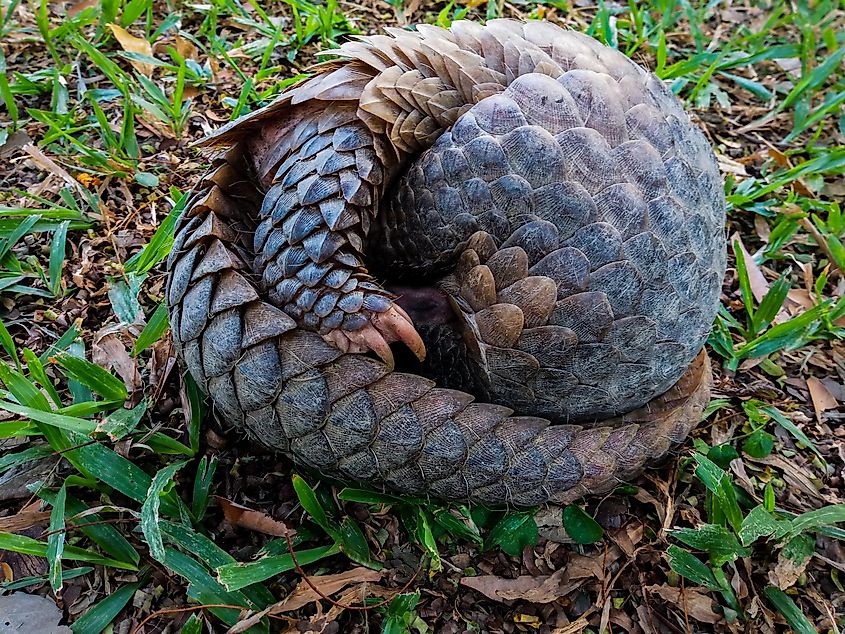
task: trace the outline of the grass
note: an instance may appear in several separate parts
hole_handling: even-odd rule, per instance
[[[391,633],[445,631],[445,622],[485,632],[508,620],[515,628],[555,627],[555,613],[591,632],[608,625],[602,614],[638,619],[645,585],[684,596],[683,606],[655,604],[663,619],[690,631],[690,620],[714,614],[723,628],[761,629],[776,621],[798,632],[841,631],[842,568],[831,553],[841,552],[845,514],[838,412],[822,405],[819,383],[842,384],[842,341],[845,324],[845,220],[841,211],[845,126],[845,39],[841,2],[710,4],[673,0],[571,6],[568,2],[370,3],[212,0],[204,5],[146,0],[82,2],[67,9],[41,0],[28,5],[12,0],[0,5],[0,140],[14,160],[0,178],[0,342],[6,357],[0,363],[0,479],[38,460],[52,460],[52,469],[28,485],[35,507],[22,498],[0,503],[0,527],[7,518],[22,520],[0,535],[1,591],[48,589],[60,598],[83,585],[90,596],[82,614],[70,610],[73,632],[97,632],[126,620],[133,628],[157,609],[195,606],[194,613],[157,613],[146,631],[172,620],[186,632],[233,626],[277,603],[301,578],[299,566],[315,577],[359,567],[384,572],[417,561],[383,588],[370,617],[346,610],[333,615],[346,629],[372,627]],[[709,342],[719,377],[704,429],[671,468],[615,492],[611,497],[553,511],[571,543],[565,552],[604,564],[615,547],[619,571],[612,581],[587,578],[585,600],[556,598],[552,612],[519,598],[508,609],[458,584],[462,577],[485,573],[511,578],[565,566],[531,511],[509,512],[445,505],[321,483],[270,456],[217,437],[197,388],[172,367],[161,267],[187,192],[206,165],[186,144],[209,129],[266,103],[304,72],[318,50],[328,51],[346,36],[407,19],[446,25],[465,16],[480,19],[516,14],[565,22],[649,65],[680,96],[706,129],[726,174],[732,257],[722,305]],[[271,538],[222,523],[220,495],[293,526],[294,561],[283,533]],[[41,574],[15,577],[15,555],[45,558]],[[620,555],[619,530],[641,528],[637,550]],[[470,616],[446,616],[433,606],[436,596],[449,596]],[[250,631],[270,631],[286,622],[277,614],[254,618]],[[607,521],[606,503],[624,506],[621,529]],[[26,526],[32,508],[48,510]],[[133,597],[151,597],[140,609]],[[296,613],[308,620],[313,607]]]

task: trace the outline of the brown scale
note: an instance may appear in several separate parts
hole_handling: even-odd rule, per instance
[[[526,506],[606,491],[666,453],[694,428],[709,397],[710,367],[702,347],[716,310],[725,263],[724,200],[712,150],[664,84],[616,51],[548,23],[495,20],[484,25],[458,21],[448,31],[428,25],[357,39],[267,107],[222,128],[203,143],[230,148],[198,186],[178,226],[169,264],[167,298],[174,338],[186,366],[227,423],[244,427],[253,438],[327,474],[405,493]],[[410,360],[393,342],[403,343],[426,362]]]

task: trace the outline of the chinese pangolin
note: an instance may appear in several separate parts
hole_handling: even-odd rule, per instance
[[[241,426],[253,438],[330,477],[408,494],[522,507],[608,491],[683,440],[698,421],[710,394],[711,370],[703,347],[717,309],[726,262],[724,194],[712,148],[665,84],[619,52],[584,35],[541,21],[491,20],[484,25],[462,20],[445,29],[427,25],[350,40],[270,105],[224,127],[201,143],[226,149],[196,188],[176,228],[166,292],[173,337],[184,364],[226,423]]]

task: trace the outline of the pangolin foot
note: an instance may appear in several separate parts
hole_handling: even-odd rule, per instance
[[[393,370],[394,360],[389,344],[394,341],[404,343],[422,362],[426,353],[424,344],[408,314],[394,302],[384,312],[370,312],[368,321],[361,329],[353,330],[334,329],[322,335],[325,340],[344,352],[359,353],[374,352]]]

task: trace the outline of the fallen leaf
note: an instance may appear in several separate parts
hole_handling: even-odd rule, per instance
[[[283,536],[287,533],[293,533],[283,522],[276,520],[267,514],[235,503],[220,496],[215,496],[223,511],[225,519],[233,526],[255,531],[274,536]]]
[[[730,173],[738,176],[747,177],[748,174],[744,165],[729,157],[723,154],[716,152],[717,161],[720,169],[723,173]]]
[[[67,15],[70,17],[74,17],[80,13],[84,10],[88,8],[95,7],[99,5],[99,0],[81,0],[80,2],[76,2],[67,9]]]
[[[228,630],[226,634],[239,634],[246,631],[256,624],[267,615],[277,615],[284,612],[294,611],[310,603],[318,601],[322,598],[308,583],[303,580],[297,586],[291,594],[281,601],[270,606],[240,621]],[[352,584],[358,585],[353,591],[360,592],[364,585],[381,579],[385,571],[377,571],[361,567],[357,567],[338,574],[315,576],[308,577],[309,581],[325,596],[330,596]],[[346,593],[337,603],[345,605],[356,599]]]
[[[582,585],[582,581],[572,581],[569,576],[567,568],[563,568],[550,575],[537,576],[523,575],[513,579],[492,575],[483,575],[471,577],[463,577],[459,583],[483,594],[489,598],[498,601],[525,600],[534,603],[551,603]]]
[[[367,597],[377,597],[383,600],[391,599],[400,593],[399,589],[387,588],[379,586],[373,586],[366,584],[359,584],[361,585],[350,588],[340,596],[337,602],[341,605],[332,605],[329,610],[325,615],[325,621],[330,622],[334,621],[344,609],[342,605],[352,605],[362,603],[362,589],[366,585]],[[315,620],[319,617],[315,615],[312,619]]]
[[[622,550],[626,557],[631,558],[635,555],[636,545],[642,540],[644,529],[642,523],[631,522],[615,531],[611,532],[609,535],[612,541]]]
[[[782,152],[770,146],[766,151],[767,154],[777,166],[784,170],[790,169],[793,167],[789,160],[788,156]]]
[[[656,594],[669,603],[674,604],[687,615],[703,623],[714,624],[722,620],[722,616],[712,610],[713,601],[710,597],[694,589],[686,588],[683,591],[679,588],[664,585],[658,585],[644,586],[645,591]]]
[[[180,56],[186,59],[190,59],[194,60],[198,58],[198,51],[196,46],[188,39],[177,34],[175,37],[176,49]]]
[[[4,159],[9,157],[19,149],[23,148],[24,145],[32,143],[32,139],[28,136],[24,130],[20,129],[8,136],[5,142],[0,147],[0,158]]]
[[[92,361],[102,367],[114,369],[121,378],[130,394],[140,389],[143,383],[137,364],[137,359],[131,357],[126,348],[116,333],[104,329],[97,333],[92,344]]]
[[[781,551],[778,555],[778,560],[774,568],[768,572],[768,576],[770,583],[782,590],[786,590],[794,585],[804,572],[811,558],[807,557],[802,561],[797,563],[793,560],[786,556]]]
[[[108,25],[117,41],[125,51],[136,53],[152,57],[153,55],[151,44],[145,39],[134,36],[129,33],[117,24],[109,23]],[[135,60],[130,60],[131,65],[142,74],[148,77],[152,74],[153,69],[153,65],[148,63]]]
[[[803,470],[792,462],[776,454],[772,454],[764,458],[754,458],[749,456],[747,459],[756,463],[768,465],[781,470],[785,481],[795,490],[796,494],[803,495],[813,500],[824,501],[825,499]]]
[[[552,629],[550,634],[581,634],[590,624],[585,615],[582,615],[581,617],[564,627]]]
[[[323,595],[330,596],[351,584],[377,582],[383,577],[384,571],[377,571],[362,567],[356,567],[341,573],[328,575],[310,576],[309,580]],[[290,595],[271,609],[270,614],[276,614],[288,611],[294,611],[322,598],[303,580],[296,587]]]
[[[791,58],[776,58],[773,60],[783,71],[796,73],[800,73],[801,69],[801,60],[795,56]]]
[[[76,188],[80,186],[78,182],[65,170],[48,157],[39,149],[30,143],[25,143],[22,148],[31,158],[38,167],[47,171],[59,177],[72,187]]]
[[[821,425],[823,413],[828,410],[835,409],[839,406],[836,399],[822,382],[814,376],[807,379],[807,385],[815,411],[817,420]]]
[[[810,293],[804,289],[791,289],[787,295],[787,300],[792,304],[787,304],[790,314],[794,316],[804,311],[810,310],[815,307],[815,303]]]
[[[831,378],[823,378],[821,381],[822,383],[834,399],[839,403],[845,402],[845,384],[837,381]]]

